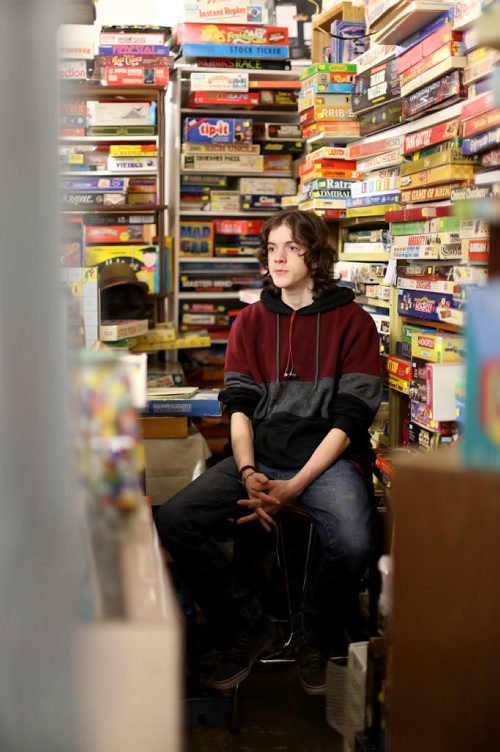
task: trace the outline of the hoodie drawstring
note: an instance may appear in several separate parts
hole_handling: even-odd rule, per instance
[[[297,312],[295,309],[291,315],[288,336],[288,352],[287,359],[283,375],[283,379],[292,380],[297,378],[293,353],[293,326]],[[315,364],[315,374],[314,385],[316,389],[319,380],[320,366],[320,326],[321,312],[318,312],[316,319],[316,341]],[[276,314],[276,378],[279,383],[280,380],[280,313]]]
[[[285,369],[283,376],[287,379],[295,379],[297,376],[294,365],[293,348],[292,342],[293,328],[294,323],[297,311],[295,309],[291,316],[289,327],[288,338],[288,354]]]

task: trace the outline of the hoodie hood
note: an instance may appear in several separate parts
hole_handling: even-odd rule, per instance
[[[278,383],[282,378],[286,380],[298,378],[294,350],[294,324],[297,316],[311,315],[316,317],[316,336],[315,369],[314,386],[317,387],[320,370],[320,339],[321,317],[324,313],[351,303],[355,297],[354,292],[349,288],[338,286],[309,305],[297,310],[293,309],[282,301],[281,297],[275,297],[264,289],[261,295],[261,303],[268,310],[276,315],[276,379]],[[280,371],[280,316],[285,316],[289,319],[287,339],[287,357],[284,372]]]
[[[337,286],[317,300],[312,302],[311,304],[295,311],[296,315],[311,315],[326,312],[346,305],[355,299],[355,293],[349,288],[341,286]],[[282,301],[281,297],[275,297],[266,290],[263,290],[261,294],[261,301],[265,308],[274,313],[285,315],[292,315],[294,312],[292,308]]]

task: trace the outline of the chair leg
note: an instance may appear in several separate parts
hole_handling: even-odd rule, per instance
[[[232,735],[237,735],[240,733],[239,712],[239,683],[232,689],[231,704],[231,712],[229,726],[229,730]]]
[[[293,653],[293,646],[295,637],[296,615],[293,608],[285,546],[284,535],[281,522],[278,520],[276,526],[276,552],[279,568],[282,575],[286,598],[288,617],[288,626],[289,632],[286,640],[280,648],[275,652],[259,659],[259,664],[263,665],[270,664],[287,664],[296,662]],[[301,599],[303,599],[308,586],[314,550],[315,538],[315,530],[311,521],[309,529],[304,566],[304,573],[301,586]]]
[[[286,597],[289,634],[282,648],[287,649],[291,644],[293,638],[294,626],[294,615],[291,594],[286,555],[286,551],[283,531],[281,521],[278,520],[276,526],[276,551],[279,569],[282,574]]]
[[[304,568],[304,573],[301,591],[301,600],[303,600],[307,590],[313,558],[315,541],[315,531],[313,523],[311,522],[309,527],[308,540]]]

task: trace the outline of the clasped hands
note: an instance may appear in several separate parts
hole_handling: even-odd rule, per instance
[[[273,517],[281,507],[299,495],[294,487],[293,478],[289,480],[271,480],[262,472],[252,472],[245,481],[245,485],[249,498],[241,499],[236,503],[240,506],[246,507],[252,512],[238,519],[238,525],[257,519],[268,533],[275,524]]]

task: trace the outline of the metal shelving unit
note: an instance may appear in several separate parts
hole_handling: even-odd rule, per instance
[[[156,176],[157,204],[130,204],[119,206],[66,207],[60,211],[62,215],[105,214],[154,214],[156,226],[157,244],[159,250],[160,266],[159,274],[160,288],[158,292],[149,296],[154,305],[157,320],[164,319],[164,302],[168,292],[165,288],[166,267],[165,246],[166,211],[167,207],[165,184],[166,131],[165,126],[165,88],[156,86],[104,86],[91,82],[80,82],[62,81],[60,93],[61,102],[66,99],[101,100],[105,99],[118,101],[142,99],[154,102],[156,106],[156,133],[147,135],[99,136],[60,136],[60,144],[99,143],[152,143],[157,145],[158,157],[157,170],[131,171],[95,171],[63,170],[61,176],[77,178],[107,176],[121,177],[140,176]]]
[[[192,72],[199,71],[216,73],[225,70],[217,68],[200,68],[196,65],[180,60],[176,64],[172,77],[172,106],[174,134],[173,147],[177,153],[181,154],[182,128],[183,118],[187,116],[214,116],[243,118],[248,117],[257,122],[298,123],[298,112],[294,110],[274,109],[215,107],[211,109],[188,107],[187,103],[189,92],[189,79]],[[255,263],[255,259],[250,256],[233,255],[221,257],[211,257],[195,258],[191,260],[179,254],[178,245],[180,222],[188,220],[198,221],[220,219],[265,219],[273,213],[265,210],[239,211],[220,211],[180,208],[180,176],[197,175],[221,175],[220,170],[197,172],[193,170],[181,170],[178,158],[171,171],[172,199],[172,224],[174,239],[174,278],[179,280],[180,263],[209,261],[215,265],[222,263]],[[179,327],[179,304],[180,300],[238,299],[239,292],[182,292],[175,290],[173,304],[174,309],[170,316]],[[290,70],[248,70],[250,80],[297,80],[304,65],[297,66],[292,63]],[[224,173],[230,178],[248,177],[257,178],[293,178],[292,172],[247,172]]]

